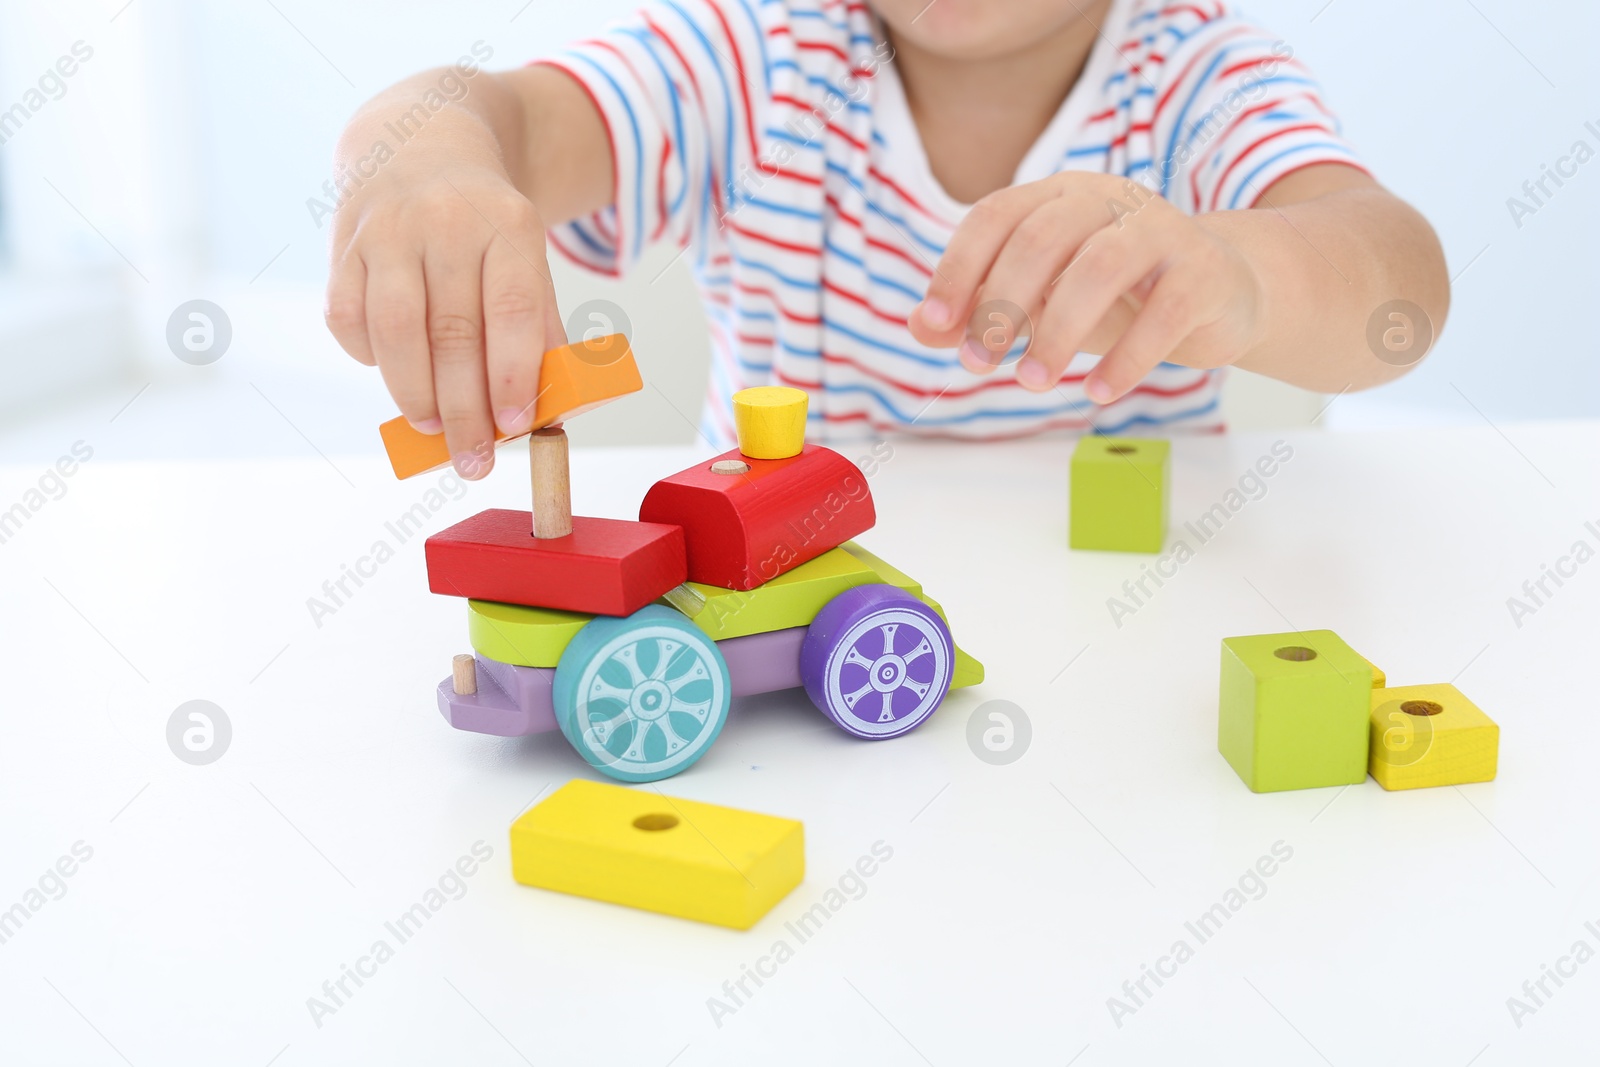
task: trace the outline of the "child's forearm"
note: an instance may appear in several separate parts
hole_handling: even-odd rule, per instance
[[[1263,310],[1261,336],[1236,365],[1301,387],[1327,393],[1366,388],[1396,378],[1423,356],[1444,325],[1449,306],[1450,286],[1442,251],[1432,228],[1414,209],[1383,189],[1367,184],[1330,190],[1294,189],[1292,175],[1252,210],[1219,212],[1199,217],[1199,223],[1237,248],[1251,265],[1261,285]],[[1401,300],[1406,306],[1385,307]]]
[[[499,73],[481,71],[465,79],[457,68],[442,68],[417,74],[379,93],[356,111],[340,138],[335,153],[336,168],[364,179],[377,168],[372,159],[380,142],[401,171],[415,166],[436,174],[442,167],[484,166],[506,178],[537,207],[545,225],[555,225],[603,207],[610,189],[610,148],[603,122],[584,93],[566,74],[552,68],[538,66]],[[441,80],[452,77],[466,90],[437,111],[427,109],[424,99],[438,104]],[[419,106],[428,112],[424,121],[416,122]]]
[[[1399,352],[1368,344],[1368,324],[1377,321],[1380,341],[1409,324],[1381,313],[1392,300],[1411,301],[1432,324],[1411,323],[1417,334],[1438,332],[1447,310],[1449,285],[1437,240],[1424,220],[1358,170],[1326,163],[1303,169],[1271,185],[1258,208],[1191,217],[1128,178],[1072,171],[994,193],[977,203],[947,245],[924,301],[910,317],[911,333],[928,346],[959,346],[962,365],[975,374],[992,373],[1024,330],[1032,338],[1014,373],[1021,386],[1041,393],[1052,390],[1080,351],[1103,356],[1084,380],[1084,394],[1105,405],[1125,396],[1162,361],[1206,369],[1238,364],[1302,387],[1330,392],[1371,386],[1397,376],[1420,358],[1426,345]]]

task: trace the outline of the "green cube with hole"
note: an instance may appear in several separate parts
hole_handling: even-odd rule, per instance
[[[1373,668],[1332,631],[1319,630],[1228,638],[1222,641],[1218,749],[1252,792],[1266,792],[1354,784],[1366,780]]]
[[[1167,527],[1170,442],[1164,440],[1098,436],[1080,437],[1071,459],[1069,543],[1073,549],[1157,553],[1163,549]]]

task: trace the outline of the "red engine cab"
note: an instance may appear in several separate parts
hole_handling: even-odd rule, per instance
[[[852,462],[827,447],[807,443],[798,454],[780,459],[752,459],[737,448],[654,483],[641,504],[641,522],[682,526],[685,535],[688,580],[741,591],[754,588],[854,538],[875,525],[875,509],[866,478]]]

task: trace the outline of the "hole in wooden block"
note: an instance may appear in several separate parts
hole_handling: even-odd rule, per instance
[[[719,460],[711,465],[710,469],[712,473],[722,475],[740,475],[750,471],[750,465],[739,460]]]
[[[1114,455],[1128,455],[1136,453],[1138,451],[1135,446],[1123,445],[1111,445],[1106,448],[1106,453]]]
[[[675,815],[663,813],[651,813],[639,816],[633,820],[633,826],[638,829],[646,831],[662,831],[670,829],[678,825],[679,819]]]
[[[1400,708],[1404,713],[1415,716],[1431,716],[1439,714],[1444,710],[1443,706],[1437,702],[1426,700],[1409,700],[1401,703]]]
[[[1307,647],[1299,646],[1286,646],[1275,650],[1274,655],[1278,658],[1293,662],[1305,662],[1318,658],[1315,650]]]

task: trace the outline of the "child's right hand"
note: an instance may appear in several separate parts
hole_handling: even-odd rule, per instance
[[[516,188],[498,160],[441,159],[434,145],[406,144],[337,210],[331,242],[331,270],[325,312],[327,324],[343,348],[360,363],[377,366],[405,418],[422,433],[444,433],[455,468],[466,478],[480,477],[492,467],[494,435],[522,433],[533,420],[542,352],[565,341],[550,279],[543,224],[531,201]]]

